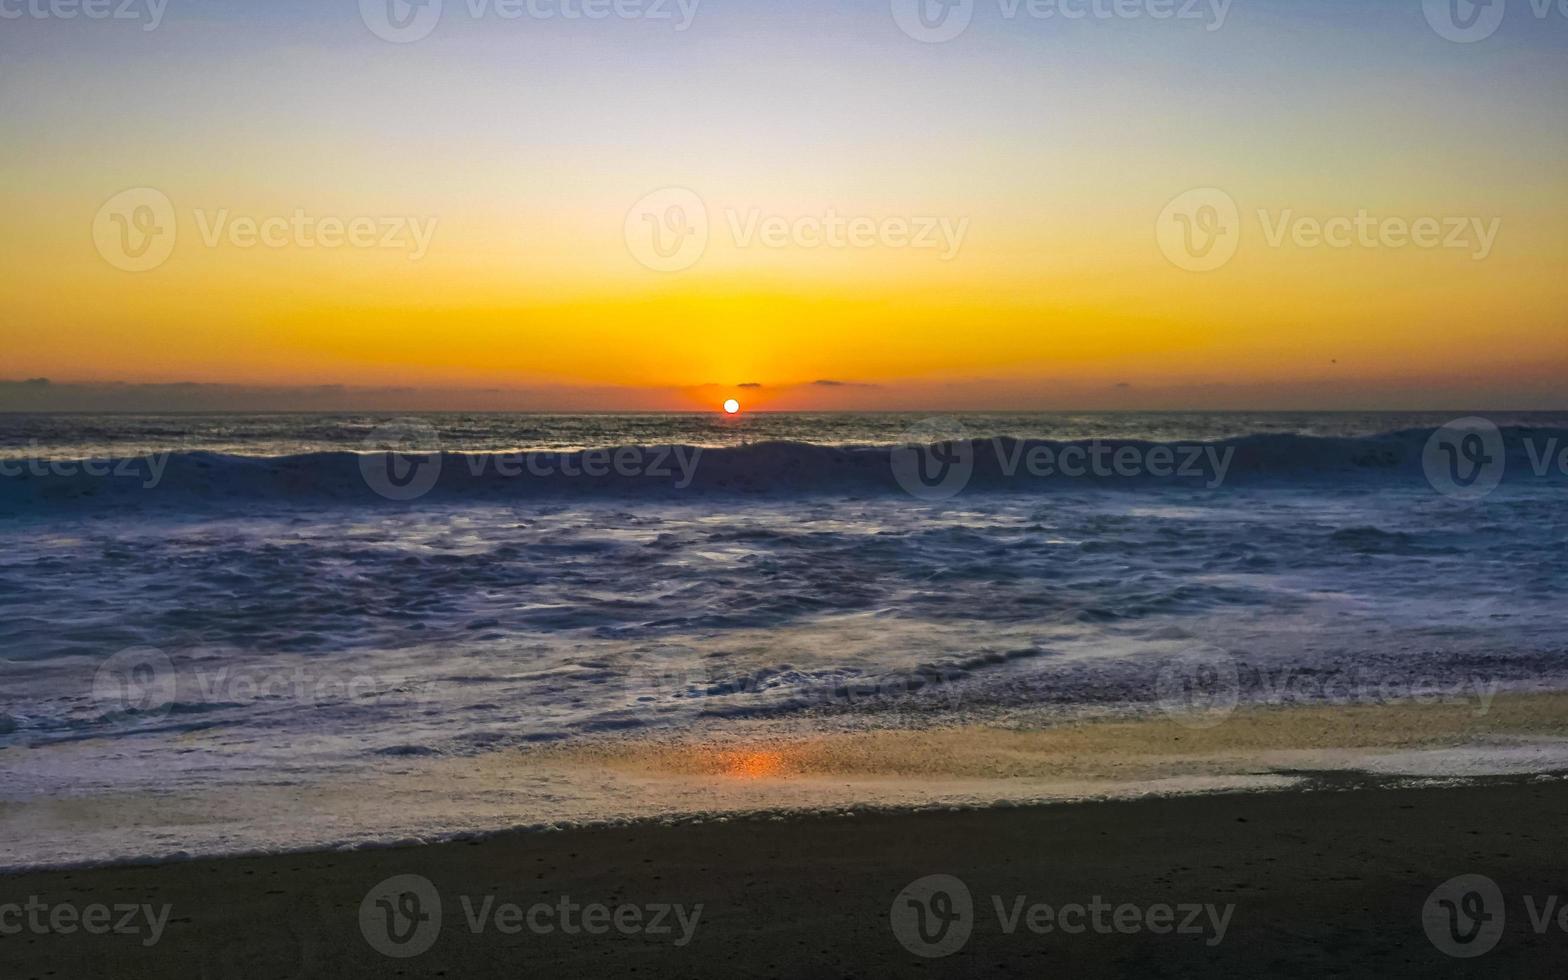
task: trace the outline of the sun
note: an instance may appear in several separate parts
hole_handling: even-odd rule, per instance
[[[741,406],[738,400],[730,399],[724,403],[723,408],[726,414],[731,415],[735,415],[740,412]]]

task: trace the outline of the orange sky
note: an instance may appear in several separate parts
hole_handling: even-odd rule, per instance
[[[174,19],[144,37],[30,21],[5,37],[7,149],[1,156],[0,381],[48,377],[67,401],[73,382],[200,383],[265,389],[342,384],[390,407],[705,408],[734,394],[765,408],[1315,407],[1540,406],[1558,404],[1568,357],[1568,114],[1557,97],[1568,74],[1563,37],[1504,32],[1486,45],[1454,46],[1416,19],[1379,9],[1341,25],[1268,1],[1216,31],[1147,22],[1085,25],[983,24],[945,46],[914,43],[876,11],[838,14],[855,22],[837,41],[748,4],[674,35],[647,25],[552,24],[509,35],[497,24],[454,22],[419,44],[392,46],[367,33],[351,9],[303,43],[296,24],[220,2],[204,20]],[[1214,199],[1236,247],[1209,270],[1171,251]],[[1322,229],[1364,214],[1375,237],[1325,245]],[[293,396],[212,388],[212,399],[286,405]],[[1427,218],[1443,229],[1443,244],[1411,245],[1409,226]],[[0,405],[21,405],[29,391],[11,386]],[[375,234],[335,244],[358,221]]]

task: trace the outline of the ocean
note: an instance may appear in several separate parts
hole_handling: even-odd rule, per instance
[[[1499,691],[1556,688],[1568,673],[1563,596],[1568,580],[1568,413],[1292,414],[682,415],[0,415],[0,799],[9,811],[0,865],[15,867],[374,843],[705,807],[701,795],[640,793],[571,766],[534,778],[496,777],[493,766],[510,753],[688,738],[722,744],[728,734],[911,731],[1095,717],[1169,717],[1196,731],[1246,705],[1375,704],[1424,698],[1476,704]],[[483,805],[443,806],[441,798],[488,772]]]

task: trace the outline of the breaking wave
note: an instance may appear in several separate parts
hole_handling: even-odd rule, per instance
[[[1112,489],[1154,485],[1205,487],[1418,482],[1430,479],[1433,467],[1495,465],[1494,457],[1457,461],[1430,450],[1435,429],[1415,429],[1351,438],[1264,433],[1207,442],[1167,443],[1118,439],[1055,441],[999,437],[925,446],[831,446],[792,442],[765,442],[733,447],[637,446],[569,452],[491,453],[440,452],[376,453],[329,452],[279,457],[238,456],[207,452],[180,452],[98,461],[0,461],[0,514],[89,505],[187,507],[241,501],[356,503],[523,499],[688,494],[747,494],[778,495],[911,493],[926,497],[926,490],[1024,492],[1068,484]],[[1514,426],[1501,429],[1505,484],[1568,482],[1554,458],[1568,445],[1568,429]]]

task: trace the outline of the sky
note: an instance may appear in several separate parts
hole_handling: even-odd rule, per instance
[[[0,268],[0,408],[175,404],[199,389],[203,406],[702,410],[737,396],[750,408],[1563,408],[1568,334],[1568,12],[1536,0],[1472,9],[1466,0],[959,0],[918,17],[917,0],[429,0],[114,0],[132,19],[86,17],[76,0],[0,0]]]

